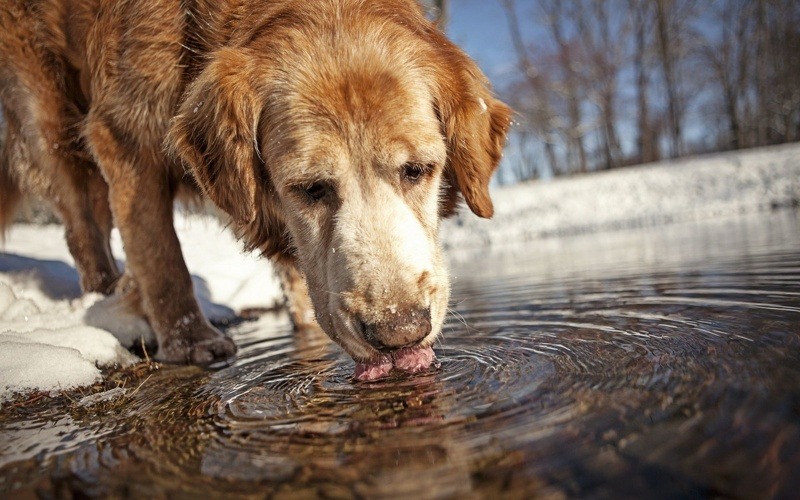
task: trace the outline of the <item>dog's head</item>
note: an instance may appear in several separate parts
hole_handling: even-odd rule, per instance
[[[437,238],[440,216],[452,214],[461,195],[475,214],[490,218],[493,209],[487,186],[500,158],[511,110],[492,96],[484,77],[476,65],[429,24],[411,1],[389,2],[306,2],[271,14],[240,44],[215,51],[204,70],[188,89],[170,133],[170,147],[187,164],[204,192],[233,218],[253,245],[275,254],[282,240],[306,277],[317,320],[324,330],[356,360],[369,363],[389,351],[415,346],[430,347],[441,330],[449,297],[449,281]]]

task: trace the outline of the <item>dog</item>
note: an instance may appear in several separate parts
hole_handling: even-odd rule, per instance
[[[436,236],[442,218],[454,214],[462,200],[480,217],[492,217],[489,183],[501,157],[512,111],[494,95],[479,67],[426,19],[414,0],[149,0],[145,2],[109,0],[5,0],[0,10],[0,97],[7,130],[0,170],[0,225],[6,227],[23,192],[49,199],[65,225],[66,239],[84,291],[119,295],[149,323],[158,340],[158,361],[207,365],[235,357],[236,345],[211,325],[201,314],[173,225],[173,202],[182,193],[201,193],[231,217],[231,226],[247,247],[271,258],[281,278],[292,319],[298,328],[319,326],[357,362],[356,379],[378,379],[394,368],[412,372],[426,368],[434,360],[431,347],[442,329],[449,297],[449,277]],[[128,257],[124,273],[118,271],[109,246],[109,233],[117,225]]]

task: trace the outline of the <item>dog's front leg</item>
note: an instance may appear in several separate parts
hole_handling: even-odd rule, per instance
[[[288,260],[282,259],[274,262],[273,264],[281,283],[282,288],[286,301],[286,305],[295,329],[299,330],[316,329],[320,329],[314,317],[314,310],[308,292],[307,284],[305,278],[297,269],[294,263]]]
[[[169,362],[205,365],[230,358],[237,352],[234,343],[209,324],[201,312],[193,292],[190,275],[183,259],[178,239],[173,226],[173,192],[167,167],[134,153],[117,142],[115,136],[103,122],[91,119],[87,129],[93,151],[108,182],[112,212],[123,241],[127,258],[126,273],[134,282],[141,298],[141,310],[156,334],[159,346],[156,359]]]

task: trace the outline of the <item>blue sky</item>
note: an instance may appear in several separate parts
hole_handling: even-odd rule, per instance
[[[515,65],[516,58],[508,30],[504,11],[498,0],[451,0],[450,20],[447,30],[449,37],[470,54],[476,61],[496,86],[504,76],[516,70]],[[530,2],[520,2],[521,6]]]

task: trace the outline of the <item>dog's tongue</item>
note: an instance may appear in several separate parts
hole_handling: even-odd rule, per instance
[[[360,381],[372,381],[387,377],[392,370],[393,364],[392,359],[388,356],[384,356],[377,361],[368,363],[356,363],[354,378]]]
[[[372,381],[387,377],[390,373],[393,367],[399,370],[409,373],[417,373],[427,369],[436,359],[432,347],[425,348],[412,348],[404,349],[394,352],[391,357],[385,356],[376,361],[368,363],[356,363],[354,378],[360,381]]]
[[[394,367],[399,370],[410,373],[417,373],[427,369],[433,363],[436,358],[432,348],[428,347],[420,349],[403,349],[393,353]]]

